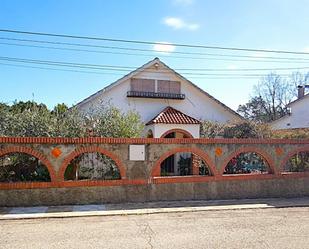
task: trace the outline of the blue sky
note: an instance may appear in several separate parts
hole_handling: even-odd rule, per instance
[[[309,0],[281,0],[237,1],[221,0],[213,1],[191,0],[122,1],[70,0],[63,1],[49,0],[40,1],[3,0],[0,3],[0,29],[8,29],[102,37],[176,43],[201,44],[217,46],[302,51],[309,52]],[[273,56],[305,58],[309,59],[309,55],[298,56],[294,55],[263,54],[254,52],[244,53],[227,51],[187,49],[169,46],[164,47],[170,51],[213,53],[228,55],[248,55],[256,57],[247,61],[239,61],[229,57],[228,61],[215,59],[221,57],[193,58],[175,58],[174,53],[138,52],[142,55],[130,55],[60,50],[11,45],[16,44],[34,44],[2,40],[0,42],[0,57],[13,57],[33,59],[122,66],[139,67],[156,56],[173,68],[212,68],[219,69],[303,67],[309,66],[308,61],[287,63],[259,61],[260,56]],[[70,106],[78,102],[119,78],[127,72],[108,72],[109,74],[93,74],[19,67],[13,65],[39,66],[0,60],[0,102],[11,103],[15,100],[33,100],[45,103],[50,107],[63,102]],[[183,75],[233,109],[247,101],[254,85],[258,82],[259,78],[213,79],[208,76]],[[0,38],[29,39],[66,42],[77,42],[98,45],[140,48],[154,50],[153,45],[139,45],[104,42],[100,42],[10,34],[0,32]],[[291,71],[280,71],[285,75]],[[103,48],[102,51],[112,51]],[[259,74],[263,72],[252,72]]]

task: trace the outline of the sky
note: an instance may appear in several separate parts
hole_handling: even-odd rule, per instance
[[[41,65],[12,61],[5,57],[39,60],[118,66],[137,68],[156,57],[185,76],[214,97],[235,110],[239,104],[245,104],[252,95],[253,86],[258,83],[262,75],[272,72],[280,73],[284,77],[294,71],[306,72],[306,69],[277,71],[273,68],[294,68],[309,67],[309,54],[300,55],[206,49],[186,48],[169,45],[169,43],[194,44],[216,46],[309,52],[309,0],[261,0],[257,1],[239,0],[219,0],[215,1],[199,0],[161,0],[151,1],[133,0],[129,1],[75,0],[62,1],[58,0],[0,0],[0,29],[5,29],[121,39],[163,42],[168,45],[147,45],[48,37],[0,32],[0,102],[11,104],[15,101],[23,101],[32,100],[45,103],[51,108],[58,103],[64,103],[71,106],[113,82],[129,72],[116,70],[101,70],[63,67],[52,65]],[[24,39],[40,41],[84,44],[88,46],[57,45],[16,40],[11,39]],[[136,49],[145,49],[150,51],[135,51],[97,47],[89,47],[89,45]],[[297,58],[302,60],[270,59],[260,58],[265,56]],[[209,72],[204,70],[196,71],[184,71],[180,69],[193,69],[208,69],[231,70]],[[268,70],[260,71],[234,71],[247,68],[251,69],[262,68]],[[247,59],[229,56],[249,56]],[[243,74],[256,74],[251,77],[243,76]],[[237,74],[237,76],[221,75],[222,74]],[[216,54],[211,56],[201,53]],[[212,72],[216,75],[205,75]]]

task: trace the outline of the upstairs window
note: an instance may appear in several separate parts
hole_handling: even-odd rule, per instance
[[[157,92],[160,93],[169,93],[180,94],[180,82],[178,81],[160,80],[158,80],[157,85],[158,83]]]
[[[155,92],[155,80],[153,79],[142,79],[135,78],[131,79],[131,91],[142,92]]]
[[[132,78],[131,81],[130,91],[127,92],[127,97],[142,98],[149,98],[172,99],[176,99],[181,100],[185,99],[185,94],[181,94],[180,87],[180,82],[178,81],[160,80],[150,79]]]

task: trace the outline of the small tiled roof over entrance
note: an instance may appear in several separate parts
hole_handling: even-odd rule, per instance
[[[170,107],[167,107],[146,124],[146,125],[155,124],[200,124],[200,121],[181,112],[169,106]]]

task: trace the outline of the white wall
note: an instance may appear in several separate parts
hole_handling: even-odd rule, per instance
[[[147,71],[145,72],[141,72],[134,76],[136,78],[160,79],[181,81],[181,92],[185,94],[186,96],[184,100],[159,99],[143,98],[127,98],[127,91],[130,91],[130,79],[129,79],[122,83],[113,87],[109,90],[103,93],[94,99],[81,103],[78,107],[83,111],[88,112],[92,107],[96,108],[103,103],[109,102],[113,105],[121,109],[125,112],[129,110],[135,110],[141,115],[143,122],[148,122],[166,107],[170,106],[188,115],[201,120],[207,120],[225,123],[230,120],[238,120],[239,117],[231,113],[222,106],[207,96],[195,87],[185,81],[181,80],[178,76],[173,73],[167,73],[166,68],[164,68],[160,65],[157,73]]]
[[[271,127],[274,129],[284,129],[305,128],[309,128],[309,96],[307,96],[302,99],[292,104],[291,105],[291,114],[287,115],[282,118],[271,123]]]
[[[153,126],[152,124],[153,133],[155,138],[159,138],[166,132],[173,129],[180,129],[185,130],[190,133],[193,137],[194,138],[199,138],[200,136],[200,125],[198,124],[154,124]]]

